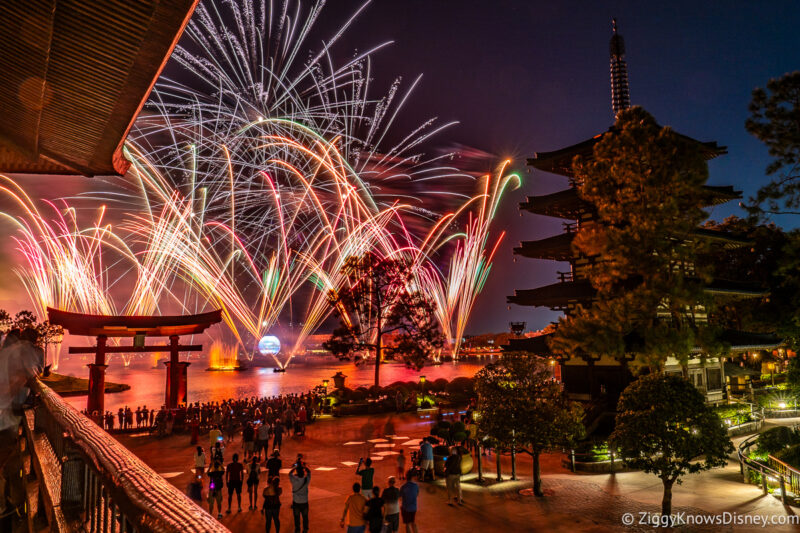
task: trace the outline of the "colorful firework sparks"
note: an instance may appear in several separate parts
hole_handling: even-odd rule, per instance
[[[397,79],[383,98],[370,98],[371,55],[383,46],[379,44],[337,66],[331,49],[367,4],[362,5],[317,51],[300,58],[324,3],[315,1],[307,11],[297,2],[285,1],[278,10],[268,0],[200,4],[173,58],[192,82],[178,83],[162,77],[154,91],[146,114],[139,118],[125,148],[133,169],[122,183],[124,191],[103,198],[107,205],[127,212],[113,232],[101,211],[92,227],[80,229],[75,210],[65,202],[51,205],[56,218],[47,221],[20,188],[8,179],[2,191],[17,198],[24,214],[10,217],[19,228],[24,264],[19,274],[38,310],[49,305],[75,311],[100,313],[151,314],[178,307],[184,313],[219,307],[231,337],[223,342],[251,359],[256,340],[283,321],[301,323],[286,360],[274,359],[283,368],[331,312],[327,294],[346,283],[341,269],[347,258],[373,252],[385,256],[402,255],[414,261],[414,282],[436,302],[438,318],[456,354],[475,300],[485,281],[502,234],[490,244],[490,227],[503,192],[519,179],[502,167],[496,177],[484,177],[482,192],[472,198],[436,183],[473,180],[449,164],[451,152],[428,158],[418,151],[430,137],[450,125],[428,120],[404,136],[389,133],[418,79],[403,93]],[[464,205],[450,214],[440,215],[425,200],[452,197]],[[113,304],[109,280],[137,278],[129,291],[113,291],[125,304]]]
[[[432,248],[439,248],[448,244],[455,247],[449,257],[445,272],[428,265],[421,265],[418,276],[420,284],[428,295],[435,301],[438,318],[445,336],[450,340],[450,356],[457,357],[465,330],[477,296],[482,290],[490,271],[495,253],[504,236],[504,232],[500,233],[492,245],[490,241],[491,226],[504,193],[510,188],[517,188],[522,184],[518,174],[506,172],[511,161],[506,160],[494,175],[483,176],[483,191],[464,204],[461,209],[450,215],[445,215],[427,237],[421,248],[425,257],[429,255],[426,251]],[[466,217],[464,231],[448,234],[445,230],[452,220]]]

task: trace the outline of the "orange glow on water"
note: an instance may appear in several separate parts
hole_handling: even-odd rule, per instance
[[[238,345],[227,345],[219,341],[214,341],[211,346],[209,352],[209,368],[216,370],[233,370],[239,368],[238,353]]]

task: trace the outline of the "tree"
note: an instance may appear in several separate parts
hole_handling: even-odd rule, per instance
[[[694,347],[714,339],[697,315],[704,315],[711,304],[703,289],[709,278],[709,272],[696,264],[696,259],[704,244],[693,239],[694,230],[706,216],[703,207],[707,195],[703,187],[709,175],[701,144],[677,134],[668,127],[660,127],[653,117],[639,106],[620,112],[613,130],[596,144],[591,159],[576,157],[573,166],[578,196],[596,210],[596,218],[582,225],[571,244],[578,255],[591,260],[585,273],[596,293],[595,302],[561,319],[551,343],[552,350],[566,355],[605,354],[620,358],[636,353],[641,363],[658,369],[670,355],[685,363]]]
[[[43,348],[44,354],[44,363],[46,367],[47,365],[48,346],[52,345],[58,345],[63,341],[64,331],[62,326],[49,323],[49,321],[44,321],[35,328],[38,334],[39,344]],[[56,370],[58,365],[56,363]]]
[[[346,286],[329,294],[330,301],[340,320],[340,325],[322,346],[341,359],[355,358],[356,362],[362,361],[371,354],[375,362],[374,386],[379,386],[381,362],[385,355],[402,358],[406,365],[419,370],[435,351],[443,346],[444,338],[435,317],[433,303],[420,292],[412,289],[411,265],[402,259],[384,258],[372,253],[367,253],[360,257],[348,257],[341,271],[347,278]],[[392,338],[390,344],[386,342],[387,336]]]
[[[22,310],[15,314],[13,321],[13,328],[18,330],[23,331],[27,329],[36,329],[38,321],[37,317],[32,311],[26,310]]]
[[[714,277],[722,279],[742,279],[768,290],[769,296],[758,300],[734,298],[719,299],[709,318],[710,322],[725,328],[751,332],[773,334],[783,340],[787,347],[796,350],[800,347],[800,313],[796,305],[800,292],[800,231],[785,232],[774,224],[760,224],[754,218],[744,219],[732,216],[719,223],[708,221],[704,228],[724,232],[733,236],[749,239],[752,243],[727,249],[722,245],[714,245],[709,255],[699,260],[712,266]]]
[[[475,388],[478,396],[478,430],[482,435],[491,439],[501,448],[515,449],[531,455],[533,460],[533,491],[535,495],[542,496],[539,455],[549,450],[569,443],[580,436],[583,431],[582,421],[583,411],[579,404],[569,401],[561,383],[553,379],[551,370],[546,360],[534,356],[506,353],[499,361],[489,364],[476,374]]]
[[[618,449],[625,463],[630,466],[658,476],[663,484],[662,516],[671,515],[672,487],[676,482],[680,484],[684,475],[726,465],[733,446],[720,417],[706,404],[704,396],[687,380],[680,375],[655,373],[640,377],[623,391],[618,404],[615,428],[609,439],[612,446]]]
[[[800,72],[796,71],[768,81],[766,89],[756,88],[753,92],[749,109],[751,113],[745,124],[747,131],[763,142],[773,160],[766,169],[768,175],[781,174],[759,190],[748,209],[753,215],[761,215],[765,213],[800,213],[800,177],[798,166],[800,159]]]

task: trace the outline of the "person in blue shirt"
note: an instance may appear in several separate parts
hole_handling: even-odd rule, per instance
[[[419,492],[419,486],[414,481],[415,474],[412,469],[407,476],[406,483],[400,489],[401,505],[400,509],[405,527],[406,533],[418,533],[418,529],[415,521],[415,517],[417,510],[417,500]]]
[[[420,460],[421,480],[424,481],[428,478],[428,473],[430,473],[430,479],[434,480],[434,462],[433,447],[427,439],[424,439],[420,446]]]

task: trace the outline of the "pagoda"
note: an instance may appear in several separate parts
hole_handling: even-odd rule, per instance
[[[530,197],[519,206],[521,211],[562,219],[563,230],[560,234],[533,241],[523,241],[513,254],[524,257],[565,263],[570,267],[559,272],[555,283],[531,289],[516,290],[514,295],[507,298],[510,304],[545,307],[570,315],[579,306],[591,306],[597,293],[586,276],[586,270],[594,259],[580,255],[571,247],[575,234],[597,217],[594,206],[580,198],[575,184],[572,164],[576,155],[588,160],[593,157],[594,146],[607,135],[615,135],[613,127],[607,131],[568,147],[553,151],[536,153],[527,163],[538,171],[568,177],[569,185],[566,189],[550,194]],[[558,360],[561,378],[572,399],[591,401],[604,400],[614,406],[620,393],[633,378],[628,366],[629,358],[618,359],[602,354],[590,354],[569,358],[551,351],[547,343],[552,334],[512,339],[503,348],[508,351],[524,351]],[[688,366],[689,379],[713,402],[724,399],[725,389],[724,358],[704,357],[698,350]],[[631,107],[624,42],[613,20],[613,33],[610,43],[610,58],[612,109],[615,116],[622,110]],[[716,298],[760,298],[768,295],[764,289],[744,282],[725,280],[715,280],[704,287],[706,292]],[[770,335],[752,334],[726,330],[721,337],[732,352],[771,349],[779,345],[779,340]],[[692,238],[706,240],[726,249],[753,244],[748,240],[717,231],[697,227]],[[715,186],[705,185],[703,204],[708,207],[742,198],[741,192],[730,186]],[[702,142],[683,136],[687,140],[698,144],[707,160],[726,154],[726,148],[714,142]],[[668,359],[665,370],[669,372],[684,372],[676,359]]]

